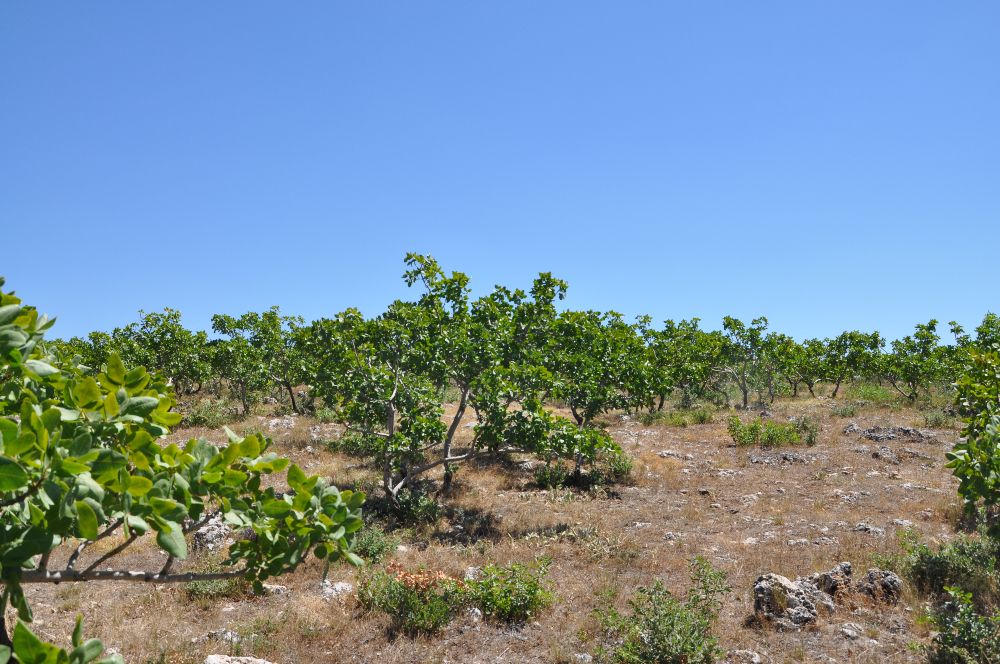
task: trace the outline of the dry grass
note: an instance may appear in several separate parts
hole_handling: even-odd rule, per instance
[[[900,466],[888,465],[854,449],[878,446],[840,433],[850,420],[865,428],[890,416],[902,424],[919,419],[915,411],[862,410],[852,419],[826,417],[823,400],[804,398],[784,402],[772,411],[778,419],[809,413],[821,422],[819,445],[794,447],[809,463],[750,464],[747,454],[761,451],[732,447],[722,423],[674,427],[613,421],[608,430],[635,459],[635,484],[586,492],[537,490],[529,473],[511,462],[489,461],[460,470],[458,488],[445,499],[449,512],[490,521],[483,537],[457,536],[448,520],[406,532],[406,551],[395,552],[390,559],[406,568],[422,566],[460,577],[466,568],[490,562],[530,561],[541,555],[552,556],[553,590],[560,599],[534,623],[518,626],[475,624],[458,619],[436,637],[390,637],[385,616],[365,615],[353,601],[326,603],[320,591],[322,566],[314,559],[280,581],[290,592],[275,596],[193,601],[182,586],[111,583],[30,587],[27,593],[36,610],[36,631],[56,643],[67,644],[76,614],[83,612],[88,635],[98,636],[132,662],[200,662],[210,653],[253,655],[277,662],[567,662],[590,650],[598,624],[591,613],[612,606],[624,611],[635,588],[661,576],[669,588],[683,595],[687,581],[687,558],[700,554],[728,573],[732,590],[716,628],[725,649],[756,649],[769,662],[828,661],[889,664],[922,661],[906,644],[929,640],[925,628],[914,622],[920,599],[908,594],[898,607],[874,606],[855,598],[801,633],[790,634],[745,626],[752,609],[751,585],[759,575],[772,571],[792,578],[827,569],[846,559],[862,572],[871,566],[872,555],[894,548],[892,519],[910,519],[930,543],[952,537],[956,498],[950,474],[942,466],[946,444],[900,443],[934,457],[934,462],[905,458]],[[268,426],[271,418],[257,416],[236,426],[239,431],[262,428],[276,440],[276,450],[298,462],[308,472],[332,477],[339,486],[372,484],[378,478],[356,458],[329,452],[320,442],[337,434],[337,427],[298,417],[293,425]],[[116,567],[156,568],[163,555],[149,545],[130,552]],[[838,633],[844,622],[860,623],[868,633],[857,641],[848,641]],[[221,444],[222,432],[188,429],[174,433],[174,441],[201,435]],[[239,644],[201,636],[223,628],[239,633]],[[333,567],[329,580],[356,583],[351,567]],[[853,531],[859,521],[887,530],[886,539]],[[176,569],[198,569],[212,563],[202,552]],[[943,441],[954,441],[954,430],[935,432]],[[678,459],[657,456],[663,450],[676,451]],[[930,489],[903,489],[906,482]],[[116,545],[111,537],[97,549]]]

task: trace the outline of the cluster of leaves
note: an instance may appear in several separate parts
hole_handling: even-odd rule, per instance
[[[212,330],[223,338],[210,339],[205,331],[190,331],[181,324],[181,312],[168,308],[162,313],[139,312],[139,321],[109,332],[93,332],[86,338],[74,337],[68,340],[53,340],[48,344],[67,357],[80,356],[83,364],[94,367],[102,366],[115,354],[128,366],[142,366],[158,371],[183,394],[199,393],[205,383],[213,383],[217,390],[224,382],[245,413],[264,391],[276,386],[287,393],[294,411],[301,410],[293,387],[305,382],[301,350],[302,318],[282,316],[277,306],[263,313],[251,312],[237,318],[226,315],[213,315]]]
[[[483,566],[477,579],[458,580],[450,578],[440,572],[432,572],[422,569],[412,573],[392,566],[386,569],[368,568],[360,575],[359,590],[359,601],[367,610],[385,613],[393,618],[395,629],[409,635],[437,633],[461,609],[473,607],[480,609],[484,618],[504,622],[517,622],[524,621],[545,609],[555,599],[547,587],[552,583],[544,579],[552,561],[542,558],[529,565],[514,563],[501,568],[491,564]]]
[[[814,445],[815,439],[815,424],[798,425],[791,423],[776,423],[772,421],[763,422],[759,416],[746,425],[742,422],[738,415],[732,414],[727,421],[727,429],[734,443],[740,446],[758,445],[764,447],[773,447],[799,443],[802,439],[799,432],[800,426],[805,429],[807,436],[811,436]]]
[[[87,664],[97,659],[104,651],[103,643],[98,639],[82,640],[82,616],[78,616],[71,638],[73,649],[68,652],[49,643],[43,642],[22,623],[18,623],[14,630],[11,647],[0,645],[0,664],[6,664],[14,658],[21,664]],[[120,654],[114,654],[101,660],[96,664],[125,664]]]
[[[722,653],[718,646],[718,637],[711,635],[711,627],[722,604],[720,597],[732,590],[725,585],[726,573],[712,568],[706,559],[698,557],[690,561],[692,587],[685,602],[678,600],[665,588],[661,579],[656,579],[650,588],[639,587],[630,601],[631,615],[621,615],[615,609],[594,611],[601,621],[604,632],[603,644],[595,650],[596,661],[618,664],[636,664],[648,662],[667,664],[710,664]]]
[[[956,383],[956,403],[965,426],[962,432],[963,437],[946,456],[949,461],[946,465],[960,481],[958,492],[963,499],[966,511],[970,514],[974,514],[980,501],[986,506],[996,505],[1000,500],[1000,352],[1000,346],[995,346],[988,350],[972,352],[965,372]],[[990,536],[1000,537],[1000,525],[994,524],[989,531]]]
[[[1000,613],[989,617],[978,614],[972,599],[972,594],[964,592],[960,589],[948,587],[946,590],[952,599],[938,609],[931,612],[930,621],[938,633],[933,637],[933,645],[929,653],[929,663],[934,664],[992,664],[1000,660]]]
[[[142,366],[129,370],[114,352],[99,369],[86,366],[79,355],[65,356],[57,346],[44,344],[43,336],[53,323],[10,293],[0,293],[0,546],[0,579],[4,583],[0,612],[11,603],[22,621],[31,622],[32,613],[22,588],[25,583],[117,579],[151,582],[191,580],[199,575],[170,575],[173,560],[187,558],[185,534],[218,513],[235,528],[252,528],[257,537],[232,544],[227,562],[235,570],[218,576],[243,576],[260,593],[265,579],[294,569],[311,550],[318,558],[362,563],[352,551],[365,494],[339,491],[317,476],[307,478],[301,469],[267,450],[272,441],[254,435],[242,439],[229,432],[229,445],[220,449],[203,439],[162,447],[159,442],[182,417],[173,411],[175,392],[160,370],[151,374]],[[105,570],[100,566],[148,534],[169,556],[160,571]],[[81,570],[74,567],[87,546],[122,529],[125,541]],[[67,540],[80,541],[64,569],[48,569],[49,552]],[[288,492],[279,495],[273,488],[262,489],[261,477],[287,469]]]

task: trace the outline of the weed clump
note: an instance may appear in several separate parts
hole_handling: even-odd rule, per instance
[[[204,399],[184,417],[184,423],[190,426],[199,426],[211,429],[215,429],[234,422],[238,419],[237,407],[228,407],[224,401],[213,399]]]
[[[596,660],[608,664],[627,664],[643,662],[654,662],[664,664],[710,664],[722,653],[718,646],[718,637],[711,635],[711,627],[723,602],[718,598],[731,590],[725,586],[726,572],[712,569],[707,560],[698,557],[690,561],[692,587],[685,602],[677,599],[665,588],[661,579],[656,579],[650,588],[638,587],[635,597],[628,602],[632,610],[631,615],[623,616],[613,609],[594,613],[601,621],[605,633],[604,643],[595,650]]]
[[[485,618],[505,622],[523,621],[540,612],[555,599],[546,587],[550,582],[545,580],[551,561],[545,557],[530,565],[515,563],[499,568],[491,564],[483,568],[478,579],[461,580],[450,578],[442,572],[420,569],[415,572],[407,571],[395,565],[363,572],[359,580],[359,601],[366,610],[381,612],[391,616],[396,630],[411,636],[436,633],[462,608],[475,607],[481,610]]]
[[[795,424],[790,423],[777,423],[770,421],[764,423],[759,417],[747,424],[743,424],[739,417],[733,413],[728,419],[728,431],[734,443],[741,446],[759,445],[763,447],[772,447],[795,444],[802,441]]]

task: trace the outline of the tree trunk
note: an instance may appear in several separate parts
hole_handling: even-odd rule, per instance
[[[465,387],[462,392],[458,409],[450,427],[445,441],[443,454],[446,459],[451,457],[452,442],[453,438],[464,415],[467,405],[470,392],[469,388]],[[450,487],[453,477],[453,468],[451,463],[445,463],[443,483],[443,488]]]
[[[662,412],[664,406],[665,400],[665,393],[664,393],[660,395],[659,404],[658,408],[657,409],[658,412]]]
[[[288,380],[284,380],[284,384],[290,396],[292,407],[294,412],[298,413],[299,411],[296,403],[293,389]]]

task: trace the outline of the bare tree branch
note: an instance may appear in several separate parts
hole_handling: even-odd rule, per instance
[[[253,570],[247,569],[231,572],[210,573],[200,574],[195,573],[167,574],[162,575],[154,572],[148,572],[121,570],[104,570],[82,571],[66,569],[58,571],[38,570],[24,570],[20,580],[20,584],[31,583],[53,583],[91,581],[123,581],[165,583],[186,582],[204,580],[217,580],[238,578]]]
[[[96,542],[101,540],[113,533],[116,529],[122,525],[124,519],[116,519],[109,527],[102,532],[93,540],[86,540],[80,544],[70,557],[66,568],[73,569],[77,560],[84,549]]]
[[[82,572],[87,573],[93,570],[104,561],[120,553],[134,542],[139,536],[134,534],[117,547],[104,554]],[[67,565],[67,569],[73,570],[72,565]]]

